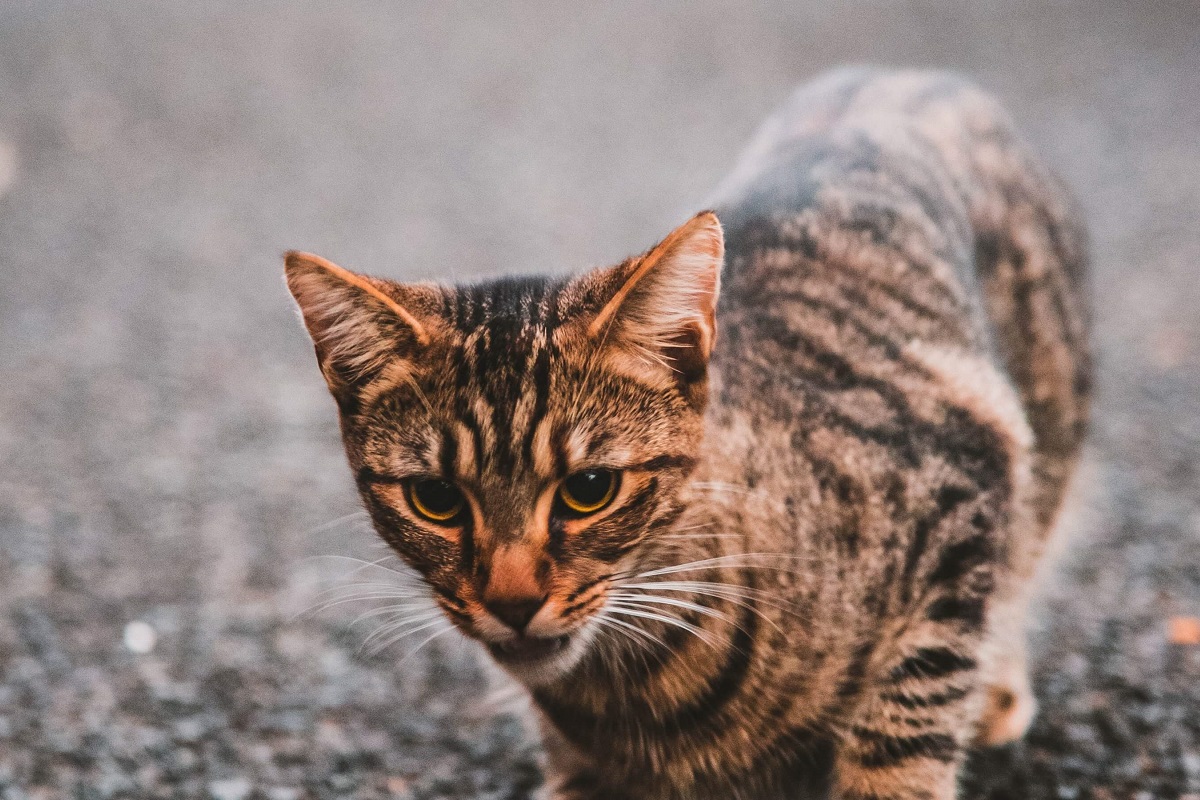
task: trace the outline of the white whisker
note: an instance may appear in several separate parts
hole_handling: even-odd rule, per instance
[[[746,487],[724,482],[714,481],[691,482],[691,487],[712,491],[724,491],[749,495],[753,494],[756,492]]]
[[[729,539],[740,539],[741,537],[735,534],[719,534],[714,533],[710,534],[665,534],[655,537],[659,539],[692,540]]]
[[[291,617],[292,622],[309,615],[316,614],[345,603],[379,600],[425,600],[429,598],[428,586],[420,575],[406,566],[401,570],[385,566],[385,562],[397,560],[395,554],[389,554],[370,562],[356,557],[337,555],[317,556],[307,560],[320,559],[353,562],[356,566],[351,571],[333,580],[334,584],[317,592],[311,604]],[[383,571],[387,580],[357,580],[354,576],[373,568]]]
[[[645,640],[647,639],[651,642],[657,644],[665,649],[667,645],[661,639],[646,631],[622,620],[617,620],[602,613],[593,617],[598,624],[610,627],[631,641],[636,642],[639,646],[649,649],[650,645]],[[641,638],[637,638],[632,634],[638,634]]]
[[[441,613],[440,609],[432,609],[427,606],[420,608],[415,608],[410,605],[394,605],[390,606],[384,606],[367,611],[361,614],[348,624],[352,627],[368,619],[382,615],[409,612],[404,618],[407,619],[416,614],[426,615],[432,612]],[[389,624],[394,621],[396,620],[389,620]]]
[[[644,583],[619,584],[623,588],[630,588],[648,590],[685,591],[695,592],[701,594],[708,593],[726,595],[742,598],[762,599],[773,602],[782,602],[773,594],[765,590],[738,584],[708,581],[652,581]]]
[[[375,568],[379,569],[407,580],[423,580],[419,574],[407,565],[403,565],[403,569],[396,569],[383,565],[387,561],[399,561],[395,554],[390,553],[380,558],[370,561],[351,556],[339,555],[332,555],[314,556],[305,560],[312,560],[323,559],[354,562],[360,566],[343,577],[348,577],[366,569]]]
[[[380,641],[367,652],[371,655],[375,655],[393,644],[418,632],[440,624],[447,624],[444,619],[439,619],[435,618],[433,620],[388,637]],[[366,650],[367,644],[376,634],[372,634],[372,637],[368,637],[359,648],[360,652]]]
[[[804,557],[774,553],[751,553],[749,554],[736,554],[714,557],[638,573],[635,577],[650,577],[689,571],[697,571],[722,566],[746,568],[772,569],[782,571],[790,571],[778,566],[749,563],[745,563],[747,559],[761,559],[765,558],[774,559],[797,560],[807,562],[812,560]]]
[[[622,584],[623,587],[642,589],[646,594],[653,595],[655,590],[687,593],[695,595],[711,597],[725,601],[754,613],[778,631],[780,627],[756,605],[766,605],[786,613],[797,613],[785,602],[780,600],[768,592],[734,584],[725,584],[710,582],[664,582],[640,584]],[[753,600],[754,604],[746,601]]]
[[[401,593],[405,596],[429,596],[429,590],[424,587],[420,588],[381,582],[357,582],[326,588],[317,595],[334,595],[341,592],[346,596],[353,594],[366,594],[389,591],[397,593]]]
[[[428,588],[393,582],[369,581],[354,581],[331,586],[318,593],[320,595],[334,595],[340,593],[365,593],[379,591],[386,591],[401,592],[415,595],[422,591],[428,594]]]
[[[436,631],[418,644],[415,648],[404,655],[396,665],[399,666],[414,656],[425,646],[435,639],[456,629],[453,625],[447,622],[445,627]]]
[[[341,524],[357,518],[363,521],[369,520],[369,514],[364,510],[360,509],[316,526],[306,531],[304,535],[309,536],[329,530]]]
[[[385,637],[397,631],[414,624],[422,624],[438,617],[438,613],[432,612],[427,612],[422,614],[416,614],[399,619],[384,622],[367,636],[362,643],[364,647],[374,641]]]
[[[627,606],[618,601],[611,601],[606,604],[606,609],[615,614],[657,621],[685,630],[715,648],[719,645],[707,631],[671,615],[648,611],[634,606]]]
[[[396,600],[427,601],[432,602],[427,593],[404,593],[371,591],[364,593],[354,593],[349,595],[316,601],[312,605],[293,616],[291,620],[293,622],[307,615],[315,615],[344,604],[380,600]]]
[[[664,605],[686,609],[707,616],[729,622],[728,616],[714,609],[706,607],[696,603],[675,598],[656,596],[650,594],[621,592],[615,592],[608,595],[612,598],[634,603]]]

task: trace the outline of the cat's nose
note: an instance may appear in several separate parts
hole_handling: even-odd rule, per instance
[[[490,613],[510,627],[518,633],[523,633],[529,623],[545,603],[545,598],[531,598],[501,599],[486,600],[485,605]]]

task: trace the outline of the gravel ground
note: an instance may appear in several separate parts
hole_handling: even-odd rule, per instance
[[[1200,646],[1190,645],[1187,618],[1200,617],[1200,288],[1200,6],[1190,0],[1130,3],[781,2],[744,10],[712,2],[454,6],[296,2],[12,2],[0,6],[0,564],[0,799],[126,797],[291,800],[334,798],[525,798],[540,782],[536,746],[509,705],[480,688],[493,681],[469,644],[437,641],[406,662],[401,647],[370,656],[349,606],[305,614],[323,584],[353,568],[323,555],[382,556],[356,508],[329,401],[280,281],[280,252],[294,246],[393,277],[467,278],[511,271],[562,270],[615,260],[646,245],[701,204],[755,125],[795,82],[843,62],[949,66],[972,74],[1003,97],[1032,139],[1078,191],[1093,222],[1101,395],[1070,546],[1047,587],[1034,637],[1040,714],[1026,743],[973,758],[968,798],[1200,798]]]

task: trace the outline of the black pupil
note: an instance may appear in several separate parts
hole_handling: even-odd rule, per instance
[[[458,489],[448,482],[437,480],[425,480],[416,484],[414,490],[422,506],[434,515],[444,515],[456,511],[461,501],[461,496]]]
[[[612,472],[605,470],[594,470],[577,473],[566,480],[566,487],[571,497],[579,504],[586,507],[592,506],[604,501],[609,490],[613,479]]]

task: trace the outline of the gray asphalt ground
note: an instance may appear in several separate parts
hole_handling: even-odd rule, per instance
[[[1169,620],[1200,615],[1200,3],[891,2],[472,5],[267,2],[8,2],[0,5],[0,784],[3,800],[134,797],[299,800],[303,798],[524,798],[540,781],[536,745],[504,703],[483,700],[488,679],[470,645],[439,639],[405,662],[403,645],[370,655],[354,604],[306,615],[324,582],[350,572],[354,564],[315,556],[382,557],[360,516],[339,448],[334,412],[280,280],[282,250],[306,248],[356,268],[402,278],[468,279],[502,272],[564,270],[614,261],[649,244],[701,204],[758,122],[797,82],[843,62],[954,67],[993,89],[1081,197],[1093,227],[1100,399],[1071,542],[1047,588],[1033,636],[1041,713],[1026,743],[973,758],[967,798],[1200,798],[1200,647],[1170,641]],[[132,620],[147,623],[157,642],[138,641]]]

